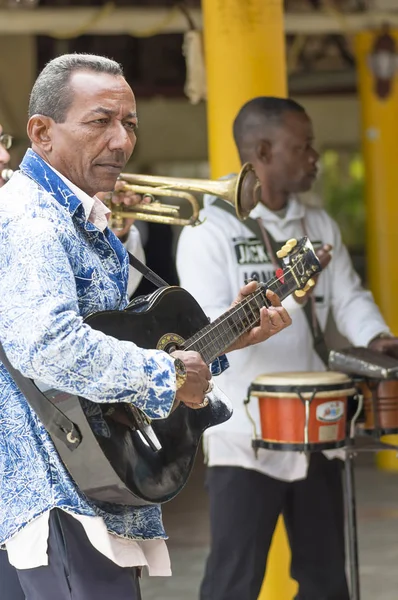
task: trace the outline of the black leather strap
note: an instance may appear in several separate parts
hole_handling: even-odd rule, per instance
[[[132,267],[136,269],[147,279],[157,287],[169,287],[169,284],[148,267],[138,259],[129,252],[128,251],[129,262]]]
[[[0,360],[10,374],[17,386],[50,434],[55,436],[63,442],[71,450],[77,449],[82,439],[79,431],[75,424],[58,409],[52,401],[48,398],[39,389],[31,379],[25,377],[10,364],[3,347],[0,343]]]
[[[303,308],[312,336],[314,349],[327,368],[328,366],[328,361],[329,353],[323,333],[318,321],[315,311],[312,306],[312,302],[308,301]],[[255,236],[263,245],[266,251],[261,230],[257,221],[248,217],[243,223]],[[230,213],[235,217],[237,217],[234,207],[218,197],[213,204],[215,206]],[[273,251],[276,259],[282,267],[282,262],[278,260],[276,253],[280,248],[280,243],[277,243],[268,230],[266,230]]]

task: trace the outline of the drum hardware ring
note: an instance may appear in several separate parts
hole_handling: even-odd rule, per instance
[[[243,400],[243,401],[245,408],[246,414],[253,427],[253,431],[254,439],[258,439],[256,424],[249,410],[248,406],[250,402],[251,394],[251,385],[248,389],[248,393],[247,398]],[[253,449],[256,460],[258,459],[258,447],[253,445]]]
[[[364,397],[362,393],[358,393],[353,396],[352,396],[354,400],[357,400],[358,404],[357,410],[352,418],[350,426],[350,435],[349,433],[350,440],[354,440],[355,436],[355,434],[356,422],[362,410],[363,406]]]
[[[316,395],[318,390],[315,389],[309,399],[304,398],[300,392],[298,388],[296,388],[295,392],[303,403],[304,404],[305,412],[304,438],[304,444],[309,445],[309,427],[310,409],[310,405]],[[309,454],[306,450],[304,454]]]

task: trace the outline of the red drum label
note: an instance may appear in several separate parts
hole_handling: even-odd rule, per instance
[[[329,401],[321,404],[317,406],[316,411],[316,417],[318,421],[325,422],[333,422],[337,421],[343,417],[344,413],[344,401]]]

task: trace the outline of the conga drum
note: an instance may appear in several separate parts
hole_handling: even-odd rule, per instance
[[[347,403],[348,398],[357,394],[357,390],[348,376],[339,372],[325,371],[327,372],[285,372],[262,375],[255,379],[249,389],[248,395],[258,397],[261,427],[261,438],[253,439],[253,447],[277,450],[318,451],[343,447],[346,443]]]
[[[363,430],[368,434],[378,437],[385,435],[398,433],[398,379],[393,379],[389,380],[365,379],[357,382],[357,387],[364,399],[363,405],[364,409],[364,422],[362,425]]]

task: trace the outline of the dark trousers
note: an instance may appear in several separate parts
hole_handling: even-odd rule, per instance
[[[6,551],[0,551],[0,600],[25,600],[25,595],[21,587],[16,570],[8,561],[8,556]]]
[[[49,565],[32,569],[16,570],[27,600],[141,600],[136,569],[121,568],[95,549],[89,541],[81,524],[75,519],[61,510],[52,510],[50,516],[49,552]]]
[[[291,576],[299,583],[299,592],[295,600],[349,600],[345,569],[344,509],[342,482],[343,463],[338,459],[330,460],[320,453],[312,453],[306,480],[291,482],[280,481],[254,471],[236,467],[213,467],[208,469],[206,483],[210,502],[211,548],[200,593],[200,600],[257,600],[265,573],[266,562],[272,538],[279,515],[283,514],[291,549]]]

